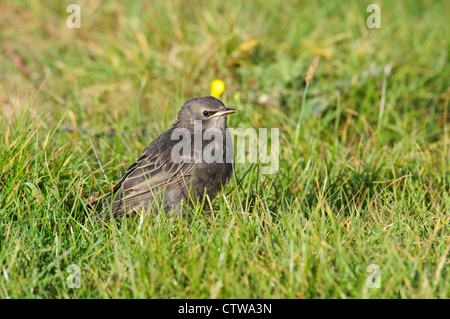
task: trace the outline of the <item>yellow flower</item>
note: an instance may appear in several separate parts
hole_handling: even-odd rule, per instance
[[[218,98],[221,96],[225,89],[225,82],[221,80],[218,79],[214,79],[211,83],[211,96]]]

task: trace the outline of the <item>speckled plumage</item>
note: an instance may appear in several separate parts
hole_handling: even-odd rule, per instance
[[[206,195],[212,200],[231,177],[234,167],[234,160],[232,143],[227,127],[227,114],[234,113],[233,109],[226,108],[222,102],[213,97],[192,98],[184,104],[179,112],[177,120],[170,129],[155,138],[143,152],[140,158],[130,166],[104,201],[103,210],[97,217],[102,218],[110,218],[110,211],[114,217],[133,214],[150,209],[154,215],[159,211],[159,207],[163,208],[166,214],[178,214],[182,212],[182,202],[192,206],[204,199]],[[222,134],[223,139],[202,139],[202,150],[213,141],[223,148],[223,161],[207,163],[204,159],[200,162],[194,160],[194,143],[192,143],[191,154],[184,155],[181,162],[173,161],[172,156],[172,148],[181,140],[172,138],[172,133],[177,129],[187,129],[193,142],[194,121],[201,121],[203,131],[209,128],[219,129]],[[203,115],[207,112],[208,116]]]

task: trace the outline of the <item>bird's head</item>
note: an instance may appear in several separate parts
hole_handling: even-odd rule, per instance
[[[206,96],[208,97],[194,98],[187,101],[182,107],[178,114],[178,119],[173,126],[186,128],[190,131],[193,131],[194,127],[194,121],[202,121],[202,129],[205,129],[213,127],[218,128],[227,128],[227,115],[237,112],[235,110],[227,107],[219,100],[211,96]]]

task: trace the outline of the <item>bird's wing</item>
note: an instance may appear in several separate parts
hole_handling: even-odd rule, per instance
[[[109,197],[104,202],[104,209],[100,215],[108,216],[108,210],[111,203],[111,196],[113,199],[112,208],[112,212],[115,217],[124,214],[124,208],[143,201],[151,202],[162,191],[175,190],[183,188],[189,190],[191,177],[195,167],[194,163],[189,158],[180,163],[173,162],[166,148],[166,151],[145,152],[136,162],[131,165],[120,179],[113,189]]]
[[[191,163],[181,162],[183,163],[175,163],[168,159],[163,160],[157,156],[151,158],[145,157],[134,167],[127,171],[124,176],[116,187],[121,187],[125,193],[123,198],[125,201],[138,198],[142,195],[147,196],[152,193],[156,194],[163,190],[173,190],[182,187],[188,187],[189,178],[191,175],[195,166]]]

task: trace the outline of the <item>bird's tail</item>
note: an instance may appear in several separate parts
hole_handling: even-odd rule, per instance
[[[108,220],[112,217],[115,218],[119,217],[124,214],[123,213],[123,201],[119,198],[112,198],[112,193],[109,193],[103,200],[102,208],[101,212],[96,215],[96,221],[99,222],[104,220]],[[118,197],[122,197],[120,193]]]

